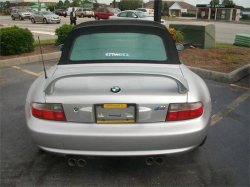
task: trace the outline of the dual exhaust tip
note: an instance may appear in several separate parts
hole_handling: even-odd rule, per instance
[[[76,166],[76,165],[80,167],[84,167],[86,165],[86,161],[83,159],[79,159],[77,160],[73,158],[69,158],[71,159],[68,159],[68,165],[71,166]]]
[[[76,165],[80,167],[82,167],[86,166],[86,161],[83,159],[79,159],[77,160],[73,158],[69,158],[71,159],[68,159],[68,165],[71,166],[76,166]],[[146,158],[146,164],[149,165],[153,165],[155,163],[158,165],[162,165],[164,162],[164,158],[162,157],[157,157],[155,160],[153,157],[150,157]]]
[[[164,161],[163,157],[157,157],[155,160],[153,157],[150,157],[146,158],[146,164],[149,165],[153,165],[155,162],[157,165],[161,165],[165,162]]]

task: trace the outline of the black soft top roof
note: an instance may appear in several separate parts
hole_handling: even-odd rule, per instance
[[[84,22],[77,25],[74,29],[74,30],[85,27],[103,26],[129,26],[127,25],[134,26],[146,26],[155,27],[163,29],[167,30],[166,29],[166,27],[157,22],[152,21],[136,20],[124,20],[121,19],[117,20],[108,20],[90,21]]]
[[[73,64],[96,63],[145,63],[166,64],[182,64],[179,60],[178,54],[176,48],[175,43],[167,29],[167,28],[159,23],[153,21],[135,20],[102,20],[100,21],[90,21],[81,23],[74,28],[69,34],[65,42],[61,57],[58,64],[61,65]],[[157,35],[162,38],[166,51],[167,57],[168,57],[166,61],[162,61],[128,60],[112,60],[114,61],[106,60],[84,61],[71,61],[69,57],[71,53],[72,47],[77,37],[87,34],[100,33],[123,33],[125,32],[151,34]]]

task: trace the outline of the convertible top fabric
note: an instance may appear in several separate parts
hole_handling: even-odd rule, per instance
[[[93,63],[142,63],[165,64],[182,64],[179,60],[178,53],[176,49],[175,43],[168,31],[164,26],[159,23],[152,21],[125,20],[103,20],[99,21],[91,21],[82,23],[76,26],[72,32],[68,36],[65,42],[61,57],[59,61],[58,65],[78,64]],[[157,35],[161,37],[164,42],[164,44],[168,58],[166,61],[161,61],[127,60],[116,60],[112,61],[108,60],[82,61],[71,61],[69,57],[76,38],[79,36],[87,34],[92,34],[94,33],[140,33]]]

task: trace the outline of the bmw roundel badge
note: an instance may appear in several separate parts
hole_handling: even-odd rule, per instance
[[[112,93],[116,93],[115,94],[120,92],[121,90],[121,88],[117,86],[113,86],[110,90]]]

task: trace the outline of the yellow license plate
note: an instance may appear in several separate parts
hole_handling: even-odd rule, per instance
[[[98,124],[103,123],[135,123],[135,120],[97,120],[97,123],[100,123]]]
[[[103,104],[103,108],[127,108],[127,104]]]

